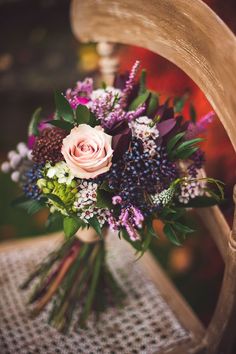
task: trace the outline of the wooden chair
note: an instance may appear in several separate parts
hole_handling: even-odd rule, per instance
[[[236,81],[234,75],[236,68],[236,38],[215,13],[201,1],[177,0],[138,0],[134,1],[130,0],[121,1],[117,0],[72,0],[71,15],[73,32],[78,39],[83,42],[89,41],[98,42],[102,41],[140,46],[159,54],[171,61],[182,69],[195,81],[205,94],[221,121],[228,135],[235,150],[236,150],[236,95]],[[192,313],[189,317],[189,310],[180,309],[178,302],[174,300],[165,278],[161,272],[161,276],[149,256],[145,257],[147,265],[157,285],[163,287],[162,291],[174,310],[182,320],[184,325],[195,331],[196,341],[199,345],[199,350],[190,344],[181,353],[196,353],[204,347],[210,353],[229,353],[235,336],[236,314],[236,280],[234,274],[236,270],[236,212],[235,212],[232,232],[218,206],[197,211],[212,235],[218,247],[225,262],[225,272],[217,307],[209,327],[203,331],[199,325],[194,326],[195,320]],[[236,186],[234,192],[234,201],[236,204]]]
[[[73,0],[71,8],[71,21],[74,34],[80,41],[107,42],[128,44],[141,46],[161,55],[176,64],[192,78],[203,91],[221,120],[236,150],[236,123],[234,115],[236,111],[236,83],[233,78],[236,67],[236,41],[234,36],[219,18],[204,4],[198,0],[191,1],[187,0],[121,0]],[[145,254],[141,261],[144,270],[152,280],[173,315],[179,322],[181,327],[190,334],[187,341],[173,343],[163,348],[158,354],[170,353],[175,354],[220,353],[224,354],[231,353],[236,322],[236,281],[235,277],[236,267],[236,212],[232,232],[218,207],[213,207],[198,211],[200,216],[213,236],[225,262],[225,273],[218,304],[211,322],[208,328],[204,328],[188,305],[163,272],[161,268],[149,253]],[[51,240],[60,238],[60,236],[53,236],[49,238],[44,237],[34,241],[22,241],[0,247],[1,254],[7,259],[7,255],[16,250],[24,250],[33,244],[38,247],[45,248]],[[104,72],[109,78],[117,64],[115,60],[108,71]],[[105,58],[110,56],[111,52],[100,49]],[[128,347],[126,352],[119,351],[125,354],[131,353]],[[234,194],[234,200],[236,204],[236,188]],[[149,353],[148,349],[142,353]]]

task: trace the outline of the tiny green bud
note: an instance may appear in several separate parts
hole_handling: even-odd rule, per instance
[[[75,180],[72,180],[71,184],[69,185],[73,188],[77,187],[77,184]]]
[[[54,183],[52,181],[48,181],[47,184],[47,188],[51,190],[54,189]]]
[[[42,178],[40,178],[37,182],[37,186],[41,189],[43,189],[46,185],[46,180]]]
[[[51,191],[47,188],[43,188],[42,190],[44,194],[49,194]]]

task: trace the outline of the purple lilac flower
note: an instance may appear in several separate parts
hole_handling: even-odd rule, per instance
[[[135,111],[131,111],[127,112],[122,108],[120,102],[123,98],[117,98],[112,91],[104,91],[105,94],[100,96],[93,101],[91,105],[91,110],[96,116],[98,120],[100,120],[101,124],[104,128],[111,129],[118,123],[124,121],[130,122],[132,120],[142,115],[146,108],[145,105],[140,105]]]
[[[130,72],[128,80],[126,82],[125,87],[123,91],[123,95],[121,99],[121,104],[124,108],[125,104],[126,106],[127,100],[134,87],[135,82],[135,78],[140,65],[140,61],[136,61],[133,66]]]
[[[192,123],[190,123],[188,127],[186,132],[185,137],[187,140],[195,138],[198,135],[206,131],[208,124],[212,123],[213,120],[215,116],[215,112],[211,111],[202,117],[200,119],[196,124]]]
[[[69,102],[72,108],[76,109],[79,104],[86,105],[89,101],[91,93],[92,95],[93,89],[93,81],[91,78],[87,78],[83,81],[79,81],[76,83],[76,87],[72,89],[71,88],[67,89],[65,97]]]
[[[144,217],[139,209],[133,206],[130,206],[123,209],[122,210],[119,219],[121,226],[125,227],[132,241],[136,241],[136,240],[140,239],[137,229],[142,227],[142,223],[144,219]]]

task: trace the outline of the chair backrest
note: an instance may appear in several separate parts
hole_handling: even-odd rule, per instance
[[[236,71],[236,39],[230,30],[212,10],[200,0],[191,1],[187,0],[101,0],[72,0],[71,13],[72,30],[77,38],[83,42],[112,42],[140,46],[161,55],[181,68],[202,90],[219,117],[236,152],[236,81],[234,76]],[[208,330],[205,339],[211,353],[228,353],[231,347],[232,337],[231,331],[236,322],[236,279],[234,275],[236,271],[236,213],[234,219],[233,232],[228,236],[229,230],[226,226],[225,221],[217,208],[212,208],[208,211],[209,221],[211,229],[217,231],[217,237],[222,235],[223,241],[221,239],[217,244],[222,245],[226,266],[223,284],[216,311]]]

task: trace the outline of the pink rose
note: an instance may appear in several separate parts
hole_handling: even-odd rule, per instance
[[[77,127],[73,128],[68,136],[63,141],[62,149],[61,151],[68,166],[74,175],[75,177],[88,179],[97,177],[99,175],[106,172],[110,169],[113,151],[111,147],[112,137],[104,132],[100,125],[93,128],[86,124],[82,124]]]

